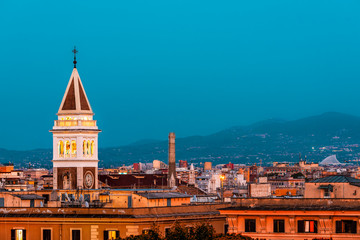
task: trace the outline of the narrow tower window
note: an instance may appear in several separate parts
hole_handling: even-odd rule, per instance
[[[83,154],[85,157],[86,153],[86,144],[87,146],[86,141],[85,139],[83,142]]]
[[[94,146],[95,148],[94,140],[92,140],[91,143],[91,156],[95,155],[94,154]]]
[[[64,153],[64,145],[63,141],[59,141],[58,145],[58,149],[59,157],[63,157]]]
[[[87,143],[87,153],[85,154],[90,155],[90,140],[88,140]]]
[[[74,156],[76,156],[77,149],[76,142],[77,141],[73,140],[71,142],[71,154]]]
[[[65,153],[66,157],[68,157],[70,153],[70,142],[69,141],[65,141]]]

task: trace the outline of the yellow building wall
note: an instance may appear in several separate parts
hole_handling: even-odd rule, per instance
[[[276,192],[272,194],[275,196],[295,196],[297,194],[297,190],[292,188],[291,189],[289,188],[279,188],[274,191]]]
[[[348,183],[305,183],[305,190],[304,197],[307,198],[324,198],[324,193],[325,193],[324,189],[319,189],[319,187],[325,185],[329,185],[329,184],[333,186],[333,192],[330,192],[330,198],[360,198],[360,187],[355,186],[351,185]]]

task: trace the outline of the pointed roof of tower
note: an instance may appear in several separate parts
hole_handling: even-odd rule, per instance
[[[94,115],[87,97],[79,75],[76,67],[74,67],[68,84],[57,115],[82,114],[89,115]]]

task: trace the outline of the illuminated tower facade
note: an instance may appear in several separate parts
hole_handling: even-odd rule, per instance
[[[93,120],[93,112],[87,97],[82,83],[76,67],[76,57],[74,60],[74,67],[57,115],[58,119],[54,123],[54,128],[49,131],[53,133],[53,189],[97,189],[98,187],[98,134],[100,131],[96,124],[96,120]],[[74,49],[75,54],[78,52]]]

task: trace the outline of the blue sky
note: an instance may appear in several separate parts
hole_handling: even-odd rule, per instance
[[[100,136],[100,147],[117,146],[143,139],[166,139],[169,131],[175,131],[178,137],[209,134],[228,127],[247,124],[270,118],[294,119],[330,111],[335,111],[360,115],[359,97],[360,79],[360,1],[290,1],[286,0],[242,1],[136,1],[6,1],[0,1],[0,75],[2,86],[0,90],[1,114],[1,129],[0,147],[12,149],[50,148],[52,144],[51,128],[72,70],[72,49],[75,44],[78,49],[78,69],[99,126],[103,131]]]

